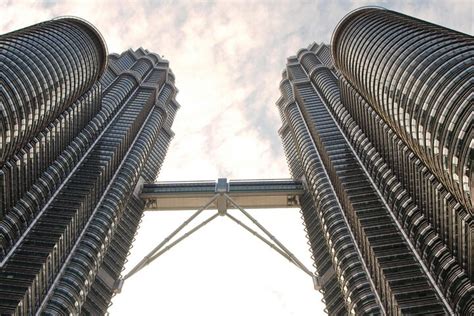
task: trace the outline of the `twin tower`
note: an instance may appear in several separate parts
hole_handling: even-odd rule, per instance
[[[473,218],[474,156],[474,89],[474,37],[380,8],[364,8],[349,13],[339,24],[333,34],[331,46],[314,44],[289,58],[280,83],[281,96],[277,102],[283,124],[279,131],[293,179],[303,182],[303,191],[298,197],[314,259],[315,271],[328,313],[332,315],[415,315],[474,315],[474,222]],[[1,315],[60,314],[98,315],[106,313],[145,207],[137,188],[156,179],[173,135],[171,128],[177,109],[175,79],[166,60],[143,49],[108,55],[104,39],[91,24],[76,18],[59,18],[2,35],[0,41],[0,309]]]

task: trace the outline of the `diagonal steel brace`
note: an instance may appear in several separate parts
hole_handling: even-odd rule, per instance
[[[114,288],[114,293],[120,293],[122,287],[125,280],[129,278],[149,264],[161,255],[170,249],[181,241],[195,232],[217,217],[218,213],[212,216],[186,233],[181,237],[176,240],[160,251],[166,244],[186,226],[203,211],[206,209],[218,198],[219,194],[217,194],[211,198],[209,202],[198,210],[191,216],[169,235],[158,245],[151,251],[130,271],[122,278],[118,279],[115,283]]]
[[[294,264],[311,277],[313,281],[314,287],[317,290],[321,289],[319,277],[313,273],[288,249],[274,236],[262,225],[244,209],[237,204],[231,197],[226,194],[225,195],[227,199],[234,207],[238,209],[251,221],[272,240],[276,244],[274,244],[267,240],[257,232],[246,225],[231,215],[227,213],[226,214],[228,217],[248,231],[264,242],[281,255],[287,259]]]

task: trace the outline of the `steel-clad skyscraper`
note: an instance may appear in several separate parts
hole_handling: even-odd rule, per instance
[[[473,113],[474,41],[472,37],[391,11],[378,8],[364,8],[350,13],[338,25],[333,35],[331,46],[313,44],[289,59],[280,85],[282,96],[277,102],[283,123],[280,133],[293,178],[305,178],[307,193],[302,200],[302,210],[328,313],[336,315],[348,313],[425,314],[449,314],[470,315],[474,313],[474,229],[472,201],[474,148],[473,143]]]
[[[142,49],[108,57],[105,42],[92,25],[79,19],[67,17],[41,23],[0,37],[1,88],[0,173],[0,314],[28,315],[33,313],[56,314],[104,314],[110,302],[115,282],[119,277],[143,211],[144,202],[137,197],[137,188],[144,182],[152,182],[157,176],[173,134],[170,128],[179,105],[175,100],[174,77],[167,62],[155,54]]]

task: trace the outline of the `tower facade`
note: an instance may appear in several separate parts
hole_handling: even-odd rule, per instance
[[[333,35],[331,46],[314,44],[288,59],[280,86],[281,96],[277,103],[283,124],[280,133],[293,178],[303,178],[306,184],[306,192],[302,200],[302,211],[328,314],[365,313],[406,314],[455,314],[466,315],[474,313],[473,287],[474,229],[472,201],[473,139],[473,104],[472,81],[474,73],[474,40],[470,36],[384,9],[364,8],[350,13],[338,25]]]
[[[114,284],[119,277],[142,215],[144,204],[138,197],[138,188],[145,182],[151,182],[156,178],[173,135],[171,126],[179,106],[175,99],[174,77],[167,61],[143,49],[108,56],[105,43],[97,30],[87,22],[74,18],[60,18],[0,36],[1,85],[0,176],[0,313],[5,314],[29,315],[33,313],[56,314],[105,314],[113,294]]]

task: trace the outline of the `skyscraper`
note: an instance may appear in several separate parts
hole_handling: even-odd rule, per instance
[[[1,84],[0,177],[0,313],[27,315],[34,313],[57,314],[103,314],[107,310],[115,283],[121,272],[145,205],[136,195],[142,182],[151,182],[156,178],[173,135],[171,128],[178,105],[175,99],[174,77],[167,62],[155,54],[143,49],[108,56],[105,43],[98,31],[90,24],[79,19],[67,17],[52,20],[4,35],[0,39]]]
[[[336,315],[348,313],[425,314],[449,314],[470,315],[474,313],[474,264],[473,179],[473,104],[472,81],[474,70],[474,42],[473,37],[391,11],[378,8],[365,8],[349,13],[338,25],[333,35],[331,46],[314,44],[288,59],[280,86],[281,96],[277,103],[283,123],[280,132],[292,177],[305,179],[307,192],[302,199],[302,210],[328,313]]]

